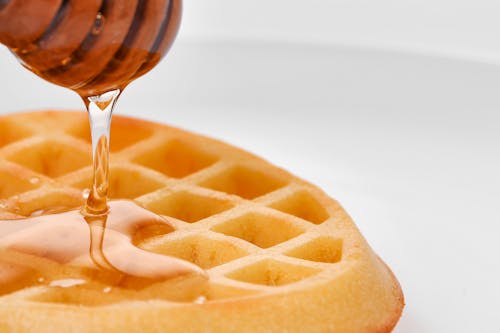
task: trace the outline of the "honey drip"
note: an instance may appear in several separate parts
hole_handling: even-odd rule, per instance
[[[120,90],[116,90],[97,96],[83,98],[87,107],[91,130],[93,159],[93,181],[83,214],[90,216],[97,216],[106,214],[107,208],[107,198],[109,183],[109,153],[110,129],[113,109],[120,94]]]

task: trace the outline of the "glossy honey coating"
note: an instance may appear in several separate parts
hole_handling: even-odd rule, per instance
[[[8,46],[17,56],[23,65],[41,77],[53,83],[74,90],[84,97],[96,95],[115,89],[122,89],[130,82],[152,69],[166,53],[172,44],[179,29],[182,3],[180,0],[0,0],[0,42]]]
[[[135,246],[145,236],[151,236],[158,232],[169,233],[174,230],[168,221],[136,205],[132,201],[112,201],[107,215],[84,218],[79,209],[55,214],[43,215],[11,220],[0,220],[0,295],[20,289],[72,280],[82,285],[97,281],[110,288],[117,287],[136,290],[177,278],[197,276],[201,284],[207,279],[201,268],[186,261],[145,251]],[[16,255],[24,255],[50,261],[54,264],[46,266],[34,266],[29,269],[12,270]]]

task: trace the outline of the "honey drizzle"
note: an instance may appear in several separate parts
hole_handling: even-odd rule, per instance
[[[63,280],[53,282],[50,286],[79,286],[89,280],[105,280],[108,285],[135,289],[180,276],[197,276],[200,281],[206,281],[206,275],[200,268],[183,260],[144,251],[135,246],[134,236],[140,229],[158,225],[169,226],[161,218],[128,201],[108,202],[110,125],[114,106],[125,86],[154,67],[170,48],[179,28],[182,0],[134,1],[85,1],[69,4],[55,0],[42,5],[32,0],[28,6],[23,0],[12,0],[7,3],[0,1],[0,42],[8,46],[16,55],[23,65],[39,76],[58,85],[72,89],[81,96],[87,108],[91,129],[94,176],[89,194],[83,209],[56,214],[46,215],[50,208],[46,208],[30,217],[18,220],[0,220],[0,295],[38,283],[34,276],[45,270],[65,272]],[[82,280],[81,267],[86,269]],[[29,257],[23,262],[22,255]]]
[[[169,233],[175,229],[164,219],[138,206],[130,201],[121,200],[109,202],[109,212],[100,218],[92,219],[83,219],[79,210],[74,210],[63,213],[26,218],[21,220],[0,220],[0,294],[40,284],[37,278],[42,277],[45,284],[60,280],[83,280],[83,284],[97,281],[103,285],[138,290],[153,284],[164,282],[177,277],[197,277],[202,286],[207,277],[201,268],[183,260],[142,250],[135,245],[142,240],[139,235],[148,235],[147,229]],[[26,259],[22,262],[16,258],[20,255]],[[94,246],[90,243],[96,240],[100,242]],[[19,281],[29,281],[19,285]]]

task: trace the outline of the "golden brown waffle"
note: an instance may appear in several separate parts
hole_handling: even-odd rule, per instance
[[[0,276],[0,332],[310,332],[373,333],[390,332],[400,316],[403,305],[403,297],[398,282],[387,267],[372,251],[340,205],[314,186],[248,153],[218,141],[166,126],[129,118],[114,116],[111,137],[110,197],[132,199],[143,207],[166,218],[175,230],[165,228],[138,236],[134,243],[142,249],[187,260],[207,270],[208,284],[185,280],[175,281],[137,291],[115,289],[107,293],[99,283],[66,288],[33,282],[26,288],[3,291]],[[0,215],[3,219],[47,213],[81,205],[83,201],[82,190],[89,186],[91,177],[90,157],[91,153],[88,123],[85,113],[45,111],[0,117]],[[54,263],[21,253],[1,258],[11,264],[4,266],[4,277],[37,265],[52,267]],[[69,269],[57,271],[58,277],[76,278],[79,273]]]

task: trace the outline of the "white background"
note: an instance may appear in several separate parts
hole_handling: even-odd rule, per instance
[[[438,0],[337,0],[253,0],[186,0],[183,28],[173,51],[158,68],[129,87],[118,106],[118,112],[165,122],[220,138],[254,152],[317,184],[340,201],[353,217],[369,242],[394,270],[404,289],[407,305],[396,333],[499,332],[500,300],[499,228],[500,170],[500,100],[498,92],[500,85],[500,2],[487,0],[464,1]],[[50,107],[82,108],[79,99],[72,93],[46,83],[21,68],[5,49],[0,51],[1,112]]]

